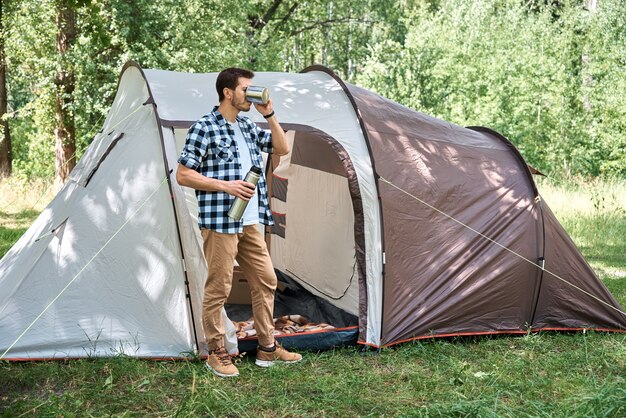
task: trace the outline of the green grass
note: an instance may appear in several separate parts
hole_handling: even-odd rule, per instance
[[[239,364],[241,375],[238,379],[223,380],[207,373],[199,362],[159,362],[122,358],[2,365],[0,381],[0,402],[6,406],[6,415],[18,414],[36,408],[36,415],[192,416],[527,416],[620,416],[626,413],[625,338],[592,333],[581,335],[538,334],[519,337],[442,340],[406,344],[379,354],[360,355],[355,348],[319,353],[307,353],[302,364],[260,370],[246,357]]]
[[[412,416],[567,417],[578,416],[617,417],[626,416],[626,334],[588,333],[543,333],[514,337],[463,338],[422,341],[400,345],[377,354],[373,352],[361,353],[354,347],[320,353],[306,352],[303,363],[266,370],[256,367],[249,356],[237,359],[241,376],[232,380],[224,380],[207,373],[200,361],[149,361],[120,357],[116,358],[24,363],[0,362],[0,415],[9,417],[28,416],[162,416],[293,417]],[[554,186],[544,181],[538,185],[545,199],[589,261],[622,305],[626,306],[626,183],[606,183]],[[0,254],[4,253],[42,209],[28,204],[5,210],[0,205]]]

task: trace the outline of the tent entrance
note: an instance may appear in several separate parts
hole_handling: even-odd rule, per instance
[[[275,225],[266,229],[267,244],[280,282],[276,294],[274,316],[279,340],[288,347],[321,349],[356,342],[359,322],[359,262],[356,242],[358,237],[355,219],[359,219],[359,208],[355,204],[356,177],[350,158],[338,141],[323,132],[307,126],[285,125],[291,152],[284,156],[273,156],[269,159],[267,171],[268,188]],[[241,304],[248,302],[249,290],[241,273],[235,273],[233,287],[226,310],[229,317],[240,325],[252,317],[250,306]],[[255,344],[255,338],[239,332],[239,346],[242,351],[251,342]],[[293,323],[292,317],[304,318],[304,323]],[[287,327],[281,327],[286,321]]]
[[[363,217],[355,171],[349,156],[337,140],[322,132],[308,126],[283,124],[290,144],[290,154],[266,158],[268,188],[275,225],[266,229],[267,243],[279,280],[275,304],[275,319],[297,314],[308,322],[297,333],[278,336],[287,346],[323,348],[356,341],[358,332],[360,272],[364,271],[364,260],[359,259],[357,248],[364,248],[356,243],[362,238]],[[252,319],[249,290],[242,273],[235,267],[233,286],[226,308],[229,318],[236,323]],[[197,217],[197,203],[193,191],[186,188],[187,205],[193,218]],[[333,326],[327,330],[315,329],[315,337],[300,338],[310,334],[306,331],[309,322]],[[177,149],[183,148],[186,131],[176,129],[175,136]],[[244,341],[252,341],[254,337],[239,335],[240,351]],[[306,342],[312,338],[316,343]]]
[[[337,141],[323,132],[306,127],[289,131],[290,153],[281,157],[272,156],[268,177],[268,187],[275,224],[270,229],[268,246],[275,268],[291,278],[310,292],[353,315],[358,315],[359,289],[359,273],[356,245],[355,212],[351,182],[353,176],[350,158]]]
[[[274,315],[277,340],[283,345],[288,348],[326,349],[339,346],[355,344],[358,336],[358,318],[314,295],[282,272],[276,270],[278,281],[278,286],[275,297]],[[236,272],[234,276],[233,291],[225,308],[228,316],[237,329],[237,337],[240,352],[246,352],[253,351],[257,344],[257,339],[249,297],[249,290],[241,273]]]
[[[360,263],[364,263],[357,255],[358,228],[355,219],[363,219],[355,172],[350,157],[338,141],[325,133],[308,126],[283,124],[288,130],[287,135],[290,146],[290,153],[284,156],[271,156],[267,172],[268,188],[275,225],[267,229],[268,246],[279,280],[284,285],[276,291],[276,318],[292,314],[302,315],[315,324],[329,324],[339,330],[349,327],[350,339],[356,341],[359,310]],[[322,335],[316,335],[316,346],[331,346],[336,336],[326,335],[327,343],[321,343]],[[309,346],[305,341],[302,346]]]

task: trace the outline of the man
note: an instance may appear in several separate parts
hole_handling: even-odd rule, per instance
[[[261,151],[283,155],[288,153],[289,147],[284,133],[274,113],[271,100],[266,104],[255,104],[255,108],[269,123],[271,133],[261,129],[248,118],[238,115],[250,110],[252,104],[246,99],[245,93],[254,76],[252,72],[237,68],[227,68],[218,75],[216,85],[220,104],[190,127],[179,162],[176,178],[179,184],[196,189],[199,209],[198,220],[204,242],[204,251],[208,266],[208,277],[205,283],[202,318],[209,354],[206,367],[220,377],[238,376],[238,371],[224,347],[224,328],[221,311],[231,290],[234,261],[236,259],[248,281],[251,291],[253,313],[259,344],[257,351],[256,364],[266,368],[277,362],[296,362],[302,359],[301,355],[289,352],[275,342],[273,316],[274,296],[277,280],[262,233],[258,231],[256,224],[273,225],[265,180],[262,174],[255,189],[254,185],[242,180],[252,166],[263,167]],[[240,221],[229,218],[227,213],[235,198],[243,199],[249,203]]]

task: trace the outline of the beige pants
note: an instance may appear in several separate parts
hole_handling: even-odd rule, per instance
[[[277,280],[269,254],[262,234],[255,225],[244,227],[242,234],[225,234],[205,229],[201,230],[204,243],[204,252],[208,265],[208,277],[205,283],[202,315],[204,331],[209,351],[224,346],[224,335],[225,331],[222,319],[221,310],[229,296],[232,285],[234,261],[236,259],[250,287],[254,320],[259,343],[264,346],[270,346],[274,344],[274,325],[273,321],[274,293],[277,284]]]

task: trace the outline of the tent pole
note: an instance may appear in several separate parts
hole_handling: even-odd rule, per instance
[[[538,282],[536,286],[534,301],[531,317],[529,323],[530,329],[534,323],[539,300],[545,268],[545,260],[546,240],[545,221],[543,205],[543,200],[539,194],[536,199],[539,207],[539,211],[541,219],[542,229],[542,250],[541,255],[538,259],[538,263],[540,266],[540,273]]]
[[[163,127],[157,110],[157,106],[150,90],[149,89],[150,97],[144,104],[151,104],[153,107],[161,144],[163,161],[172,204],[172,208],[175,222],[180,253],[181,253],[181,261],[185,282],[186,296],[189,306],[193,332],[197,352],[200,353],[200,347],[196,330],[195,317],[192,303],[187,270],[179,225],[171,179],[171,175],[173,171],[169,166],[167,159],[163,134]],[[170,128],[174,133],[174,127]]]

